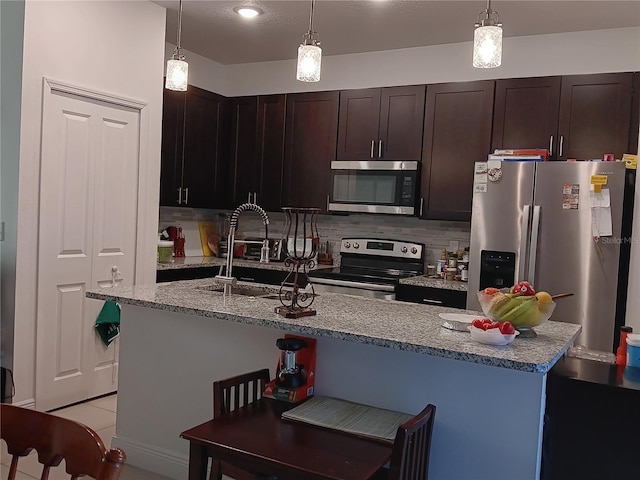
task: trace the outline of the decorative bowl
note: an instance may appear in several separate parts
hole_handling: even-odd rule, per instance
[[[498,328],[489,329],[485,331],[472,325],[468,327],[471,334],[472,339],[484,344],[501,346],[512,343],[516,336],[521,333],[517,330],[512,334],[502,334]]]
[[[503,322],[508,321],[512,323],[515,328],[524,334],[523,330],[529,330],[541,324],[550,318],[556,306],[556,302],[544,303],[540,302],[535,296],[528,296],[516,295],[500,292],[492,294],[487,294],[483,291],[478,291],[477,294],[482,310],[486,317],[494,321]]]

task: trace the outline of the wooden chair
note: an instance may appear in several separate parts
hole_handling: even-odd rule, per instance
[[[0,404],[0,437],[6,441],[9,453],[12,457],[8,480],[14,480],[17,474],[18,460],[28,455],[32,450],[36,449],[39,463],[43,465],[42,479],[48,479],[50,467],[56,467],[65,459],[66,471],[73,480],[86,475],[97,480],[117,480],[120,476],[126,456],[122,450],[118,449],[107,450],[101,439],[92,429],[77,422],[50,414],[7,404]]]
[[[373,476],[371,480],[427,480],[428,476],[429,457],[436,406],[430,404],[414,417],[398,427],[388,469],[382,469]]]
[[[214,419],[225,415],[241,407],[255,402],[262,397],[265,385],[269,380],[269,369],[264,369],[213,382],[213,401]],[[238,480],[249,480],[264,479],[269,477],[244,470],[238,466],[212,459],[210,480],[220,480],[223,474]]]

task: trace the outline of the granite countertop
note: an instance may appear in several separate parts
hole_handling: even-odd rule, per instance
[[[482,317],[482,313],[449,308],[375,299],[339,294],[319,294],[312,305],[317,311],[317,315],[293,319],[284,318],[274,313],[274,308],[280,304],[277,300],[239,295],[228,297],[225,302],[221,293],[205,289],[215,284],[210,278],[159,284],[112,288],[87,292],[86,297],[116,301],[120,303],[279,329],[296,333],[328,337],[389,348],[530,372],[546,373],[569,348],[582,329],[579,325],[549,321],[535,328],[539,337],[532,339],[515,339],[512,344],[498,347],[480,344],[472,340],[468,333],[443,329],[439,313],[465,314]],[[277,293],[277,287],[239,281],[237,285],[270,293]]]
[[[173,258],[171,263],[157,263],[157,270],[172,270],[189,268],[210,267],[218,267],[226,264],[226,258],[218,257],[192,256]],[[276,262],[272,261],[268,263],[261,263],[256,260],[246,260],[238,258],[233,258],[233,267],[242,267],[257,268],[269,270],[274,270],[287,271],[291,269],[286,267],[283,262]],[[334,265],[326,265],[316,264],[315,270],[334,268]]]
[[[425,275],[405,278],[400,280],[400,284],[405,285],[443,289],[462,291],[468,291],[468,286],[467,282],[448,280],[437,278],[428,277]]]

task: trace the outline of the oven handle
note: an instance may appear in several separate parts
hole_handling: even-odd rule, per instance
[[[392,285],[386,285],[374,284],[363,282],[359,282],[335,279],[321,278],[311,276],[310,280],[312,284],[328,285],[349,287],[352,288],[360,288],[368,290],[377,291],[394,292],[396,288]]]

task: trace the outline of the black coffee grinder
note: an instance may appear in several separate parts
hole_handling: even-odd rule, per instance
[[[296,363],[296,355],[298,351],[308,346],[304,340],[297,338],[281,338],[276,340],[276,346],[282,351],[276,377],[276,385],[285,388],[297,388],[305,385],[307,378],[307,373],[304,369],[304,365]]]

